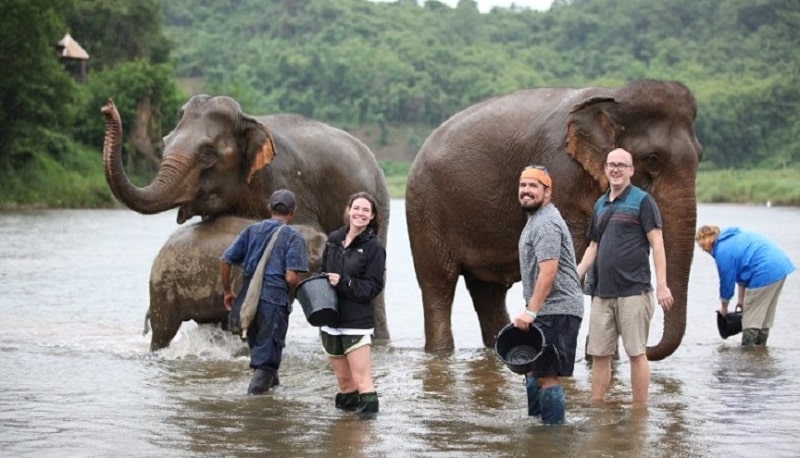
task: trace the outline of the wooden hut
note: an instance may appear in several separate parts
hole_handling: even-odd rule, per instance
[[[58,43],[56,47],[59,57],[67,70],[77,80],[82,83],[85,83],[87,79],[87,63],[89,56],[87,52],[82,48],[78,42],[73,39],[68,32]]]

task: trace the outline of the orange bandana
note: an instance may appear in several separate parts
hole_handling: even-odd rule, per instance
[[[535,179],[541,182],[544,186],[548,187],[552,187],[551,177],[543,170],[535,168],[525,168],[521,174],[520,179]]]

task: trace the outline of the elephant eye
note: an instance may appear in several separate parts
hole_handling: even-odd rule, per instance
[[[647,155],[644,161],[644,165],[648,172],[653,173],[657,173],[662,169],[662,165],[660,157],[656,152],[652,152]]]
[[[216,149],[208,145],[201,147],[199,157],[198,159],[202,167],[209,167],[213,165],[216,161],[217,157]]]

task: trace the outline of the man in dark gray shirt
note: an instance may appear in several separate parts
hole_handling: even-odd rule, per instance
[[[519,240],[520,269],[526,306],[525,310],[514,319],[514,326],[524,330],[534,324],[543,331],[546,346],[535,362],[533,371],[526,375],[529,416],[541,417],[544,424],[561,424],[565,423],[566,398],[558,376],[571,376],[573,372],[578,336],[583,314],[583,299],[571,235],[565,222],[557,208],[550,202],[552,190],[552,180],[546,168],[539,166],[531,166],[522,171],[519,182],[518,197],[521,207],[529,216]]]

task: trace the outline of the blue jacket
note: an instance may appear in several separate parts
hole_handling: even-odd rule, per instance
[[[737,227],[730,227],[721,231],[711,250],[711,254],[717,265],[720,283],[720,299],[730,300],[735,292],[735,285],[740,284],[748,288],[758,288],[766,286],[782,279],[795,270],[794,266],[787,256],[773,243],[762,235],[743,231]]]

